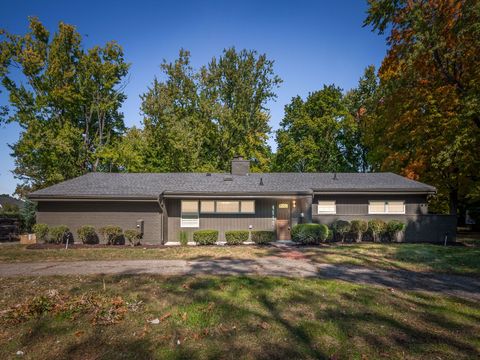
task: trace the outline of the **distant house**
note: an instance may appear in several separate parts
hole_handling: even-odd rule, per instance
[[[290,240],[290,228],[296,224],[313,222],[329,224],[338,219],[348,220],[380,218],[386,220],[397,219],[407,223],[405,240],[427,242],[443,241],[446,235],[450,241],[455,235],[455,221],[454,217],[428,214],[427,197],[437,191],[434,187],[390,173],[250,173],[250,162],[237,156],[232,162],[231,173],[90,173],[32,193],[28,198],[38,202],[37,222],[52,225],[66,225],[74,232],[81,225],[92,225],[98,228],[107,225],[117,225],[125,229],[138,227],[143,228],[144,243],[158,244],[179,240],[180,232],[191,232],[198,229],[215,229],[220,231],[220,240],[224,237],[224,231],[246,229],[275,231],[278,240]]]

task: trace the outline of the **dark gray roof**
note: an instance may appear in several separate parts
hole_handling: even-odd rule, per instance
[[[7,194],[0,194],[0,208],[6,205],[7,204],[15,205],[19,207],[20,208],[22,208],[24,204],[24,201],[17,199]]]
[[[183,173],[90,173],[32,193],[29,197],[33,199],[56,197],[74,198],[91,197],[107,197],[156,198],[162,193],[167,194],[232,194],[244,195],[261,194],[267,195],[278,194],[293,194],[319,192],[411,192],[428,193],[437,191],[434,187],[391,173],[338,173],[335,180],[333,173],[252,173],[245,176],[237,176],[229,174]]]

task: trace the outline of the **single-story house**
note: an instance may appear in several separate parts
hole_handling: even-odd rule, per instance
[[[446,235],[450,242],[455,236],[456,218],[446,215],[433,215],[428,213],[427,197],[437,191],[434,187],[391,173],[250,173],[250,161],[237,157],[232,162],[231,173],[90,173],[32,193],[28,197],[38,203],[37,222],[52,225],[67,225],[75,236],[77,227],[91,225],[97,228],[107,225],[117,225],[125,229],[141,228],[143,232],[143,244],[160,244],[179,241],[180,233],[203,229],[219,229],[221,241],[226,230],[274,230],[278,240],[289,240],[291,227],[299,223],[322,223],[329,224],[338,219],[346,220],[379,218],[385,220],[397,219],[407,223],[405,241],[437,242],[444,241]]]

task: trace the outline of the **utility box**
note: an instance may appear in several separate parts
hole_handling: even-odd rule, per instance
[[[136,228],[143,236],[144,232],[144,221],[143,219],[138,219],[140,220],[137,220],[136,224]]]

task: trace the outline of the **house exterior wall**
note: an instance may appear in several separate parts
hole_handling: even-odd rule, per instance
[[[123,229],[136,229],[137,220],[143,219],[144,223],[144,233],[143,242],[153,244],[161,244],[161,216],[158,203],[154,202],[133,202],[99,201],[95,202],[85,201],[38,201],[37,219],[37,223],[44,223],[50,226],[67,225],[73,234],[75,242],[79,242],[76,230],[83,225],[89,225],[94,226],[97,230],[106,225],[114,225],[119,226]],[[103,240],[99,234],[101,244]]]

